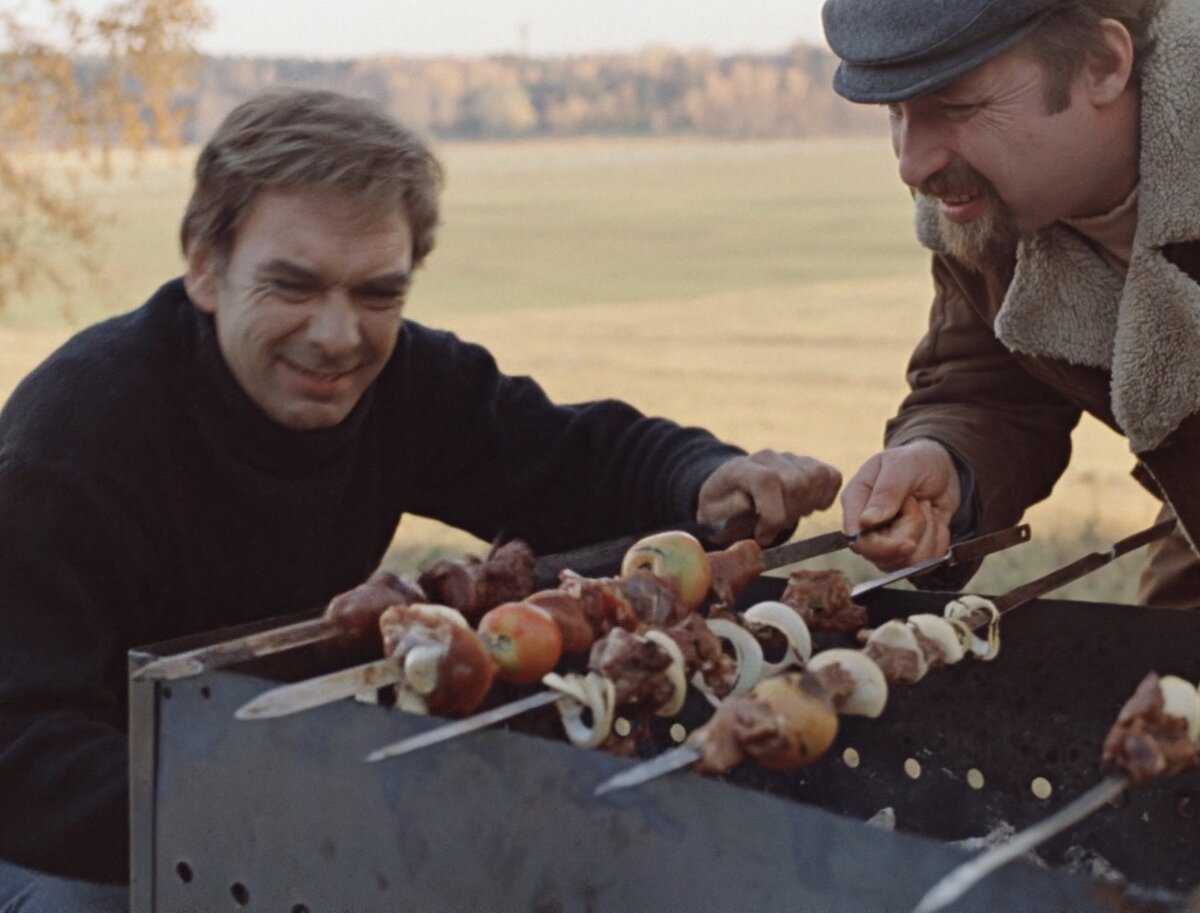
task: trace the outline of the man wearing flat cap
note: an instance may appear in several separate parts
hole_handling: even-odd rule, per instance
[[[1200,4],[1195,0],[827,0],[823,11],[827,40],[841,61],[833,82],[837,92],[852,101],[887,105],[901,178],[914,191],[918,237],[932,252],[936,292],[928,331],[916,349],[907,372],[911,391],[886,429],[886,449],[865,462],[842,494],[845,528],[853,530],[901,513],[889,532],[865,537],[858,550],[884,569],[942,552],[953,537],[1006,527],[1049,493],[1070,459],[1071,432],[1084,410],[1126,437],[1137,462],[1134,474],[1180,520],[1175,535],[1152,546],[1138,596],[1143,604],[1200,608],[1200,286]]]

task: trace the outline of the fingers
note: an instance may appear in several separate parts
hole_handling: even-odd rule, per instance
[[[843,528],[849,535],[859,532],[864,526],[871,525],[863,522],[862,515],[870,500],[879,474],[884,454],[877,454],[865,462],[847,485],[842,494]],[[898,512],[898,508],[892,511],[892,515]]]
[[[873,456],[857,472],[842,497],[844,530],[852,533],[895,518],[885,530],[864,535],[853,549],[883,570],[888,571],[944,554],[950,543],[949,521],[958,505],[959,498],[956,468],[943,446],[932,441],[917,441]]]
[[[752,455],[732,459],[717,469],[701,487],[698,520],[707,523],[719,522],[752,505],[759,516],[754,538],[761,544],[768,545],[784,533],[791,533],[801,517],[833,504],[841,484],[841,474],[836,468],[813,458],[764,449]]]
[[[926,539],[927,514],[920,501],[913,497],[909,497],[904,500],[895,514],[893,522],[882,530],[864,535],[851,549],[869,560],[885,572],[909,565],[917,560],[913,557],[921,543]]]

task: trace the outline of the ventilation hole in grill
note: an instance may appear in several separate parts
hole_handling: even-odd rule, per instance
[[[200,690],[201,697],[204,699],[209,699],[211,696],[211,688],[208,686],[202,686]]]
[[[234,883],[231,887],[230,892],[235,901],[241,906],[246,906],[249,902],[249,893],[247,888],[241,883]]]
[[[688,733],[686,727],[679,723],[675,723],[670,726],[669,732],[670,738],[677,743],[682,743],[686,738]]]
[[[161,695],[164,700],[170,699],[172,696],[172,689],[168,686],[163,686],[161,690]]]
[[[1030,787],[1034,796],[1043,800],[1050,798],[1053,792],[1053,788],[1050,782],[1044,777],[1037,777],[1031,782]]]
[[[842,754],[842,758],[845,765],[849,768],[856,768],[861,764],[861,759],[858,751],[852,747],[847,747]]]
[[[303,904],[295,904],[291,909],[291,913],[310,913],[310,909],[307,905]]]
[[[983,774],[978,768],[972,768],[968,770],[966,777],[968,785],[973,789],[978,790],[982,789],[985,784],[985,779]]]
[[[1053,767],[1059,765],[1059,754],[1057,748],[1052,748],[1048,750],[1044,756],[1044,760],[1047,765]]]
[[[623,738],[628,736],[632,730],[632,726],[629,720],[624,718],[617,718],[613,724],[613,728],[617,735]]]
[[[188,863],[181,861],[176,865],[176,872],[178,877],[182,883],[187,884],[191,882],[193,878],[193,871],[191,867]]]
[[[907,758],[904,763],[904,770],[907,776],[914,780],[919,779],[922,773],[921,765],[915,758]]]

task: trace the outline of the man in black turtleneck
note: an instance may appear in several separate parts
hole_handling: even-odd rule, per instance
[[[187,275],[162,286],[143,307],[80,333],[27,377],[0,417],[0,913],[117,910],[127,906],[128,853],[125,653],[131,646],[322,605],[367,578],[383,557],[403,512],[432,516],[490,540],[501,528],[543,553],[693,518],[714,522],[752,504],[762,517],[755,536],[764,543],[793,528],[800,516],[831,504],[841,480],[836,470],[811,458],[768,452],[747,456],[702,431],[647,417],[619,401],[555,406],[532,380],[503,376],[486,350],[400,318],[413,271],[432,248],[441,176],[437,162],[412,134],[368,105],[329,93],[290,92],[254,98],[231,113],[201,154],[182,232]]]

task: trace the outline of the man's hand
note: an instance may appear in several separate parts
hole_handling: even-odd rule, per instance
[[[852,478],[842,495],[843,529],[850,533],[896,518],[885,530],[864,535],[853,549],[886,572],[944,554],[951,542],[950,522],[962,502],[957,469],[949,453],[934,440],[918,440],[872,456]]]
[[[790,534],[802,517],[832,504],[841,485],[842,475],[835,467],[807,456],[763,450],[751,455],[733,458],[722,465],[704,482],[699,494],[698,521],[709,524],[719,523],[742,511],[753,508],[759,517],[754,533],[755,541],[764,546],[770,545],[783,533]]]

